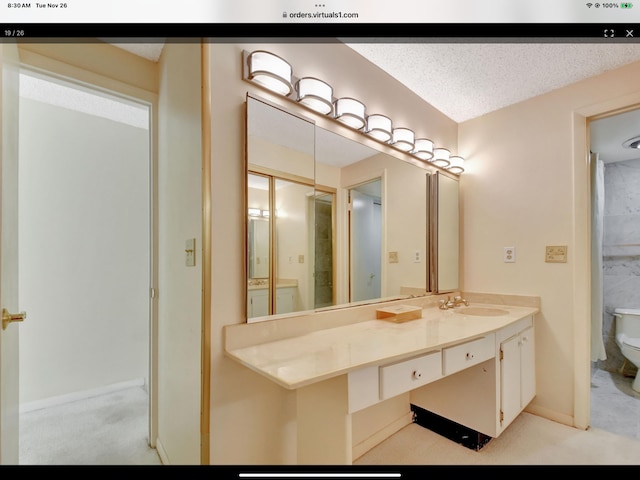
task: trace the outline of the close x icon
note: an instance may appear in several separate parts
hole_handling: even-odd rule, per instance
[[[616,30],[614,29],[604,29],[603,33],[603,37],[606,38],[613,38],[617,36],[616,34]],[[632,29],[625,29],[624,36],[624,37],[629,38],[635,38],[634,35],[634,30]]]

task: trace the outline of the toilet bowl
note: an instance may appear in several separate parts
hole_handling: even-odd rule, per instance
[[[640,309],[615,308],[614,312],[615,324],[615,341],[626,360],[630,362],[637,367],[640,367]],[[637,373],[632,385],[634,391],[640,392],[640,374]]]

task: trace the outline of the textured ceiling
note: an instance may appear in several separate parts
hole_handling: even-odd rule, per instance
[[[116,46],[129,52],[152,61],[154,62],[158,62],[165,43],[158,41],[153,43],[113,43],[112,45]]]
[[[437,109],[457,122],[465,121],[635,61],[640,61],[640,44],[536,44],[514,43],[510,44],[412,43],[368,43],[348,45],[405,85]]]

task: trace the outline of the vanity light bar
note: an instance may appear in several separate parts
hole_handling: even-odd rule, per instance
[[[432,141],[425,138],[416,139],[413,130],[406,128],[392,128],[392,119],[382,114],[366,115],[365,104],[354,98],[344,97],[334,99],[332,86],[326,82],[314,77],[303,77],[296,80],[291,65],[281,57],[265,50],[256,50],[250,53],[242,52],[246,59],[244,78],[278,94],[282,95],[305,106],[318,113],[331,116],[336,120],[351,128],[358,130],[379,141],[390,145],[415,157],[456,174],[464,172],[464,159],[458,156],[450,157],[450,151],[444,147],[435,149]],[[295,90],[296,94],[295,98],[291,95]]]
[[[260,217],[269,218],[270,214],[269,210],[262,210],[258,208],[248,208],[248,216],[253,217]]]
[[[381,114],[372,114],[367,117],[367,121],[365,133],[382,142],[388,142],[392,137],[392,122],[390,118]]]
[[[423,138],[415,139],[414,149],[411,153],[415,156],[423,160],[427,161],[433,158],[433,149],[434,145],[432,141],[428,139]]]
[[[365,105],[361,102],[353,98],[347,97],[336,99],[334,103],[335,118],[339,121],[352,128],[359,130],[365,126],[366,122],[366,117],[365,113],[366,109]]]
[[[433,159],[430,161],[435,165],[441,167],[446,167],[450,165],[450,151],[445,148],[436,148],[433,153],[434,153]]]
[[[394,128],[393,131],[392,145],[396,148],[406,152],[410,152],[414,149],[415,135],[413,131],[407,128]]]
[[[446,168],[451,172],[459,175],[460,174],[464,172],[464,158],[460,156],[452,156],[448,159],[450,160],[450,165]]]
[[[333,89],[329,84],[319,79],[312,77],[305,77],[299,79],[295,86],[298,93],[297,101],[307,106],[317,112],[327,115],[333,113],[333,106],[332,99]]]
[[[247,60],[248,74],[248,78],[253,81],[276,93],[286,96],[292,93],[293,89],[292,80],[293,71],[291,66],[287,61],[276,55],[266,51],[258,50],[249,54]]]

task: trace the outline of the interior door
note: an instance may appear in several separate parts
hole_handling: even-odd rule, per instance
[[[3,310],[3,325],[0,331],[0,465],[18,465],[18,421],[19,417],[18,348],[19,322],[4,323],[4,308],[8,313],[18,315],[18,140],[19,82],[19,63],[17,45],[4,43],[0,45],[0,104],[1,108],[0,127],[2,134],[0,157],[0,305]]]

